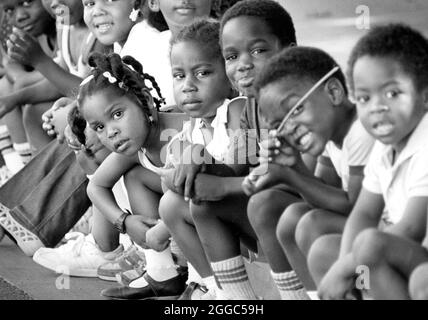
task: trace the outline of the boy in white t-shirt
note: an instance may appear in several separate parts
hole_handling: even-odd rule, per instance
[[[248,194],[253,194],[248,206],[248,215],[264,253],[272,269],[273,278],[283,299],[297,299],[308,298],[303,289],[316,289],[308,272],[305,257],[313,241],[323,234],[342,232],[347,217],[360,190],[364,167],[371,151],[374,141],[358,121],[355,106],[349,101],[344,76],[334,60],[326,53],[318,49],[306,47],[293,47],[283,51],[273,58],[258,77],[257,82],[260,117],[267,129],[277,129],[287,113],[290,117],[283,129],[278,131],[275,138],[261,143],[263,149],[268,148],[266,155],[262,150],[261,165],[250,174],[243,185]],[[319,159],[313,174],[304,164],[301,155],[305,154]],[[310,95],[311,88],[316,88]]]
[[[357,106],[359,118],[366,129],[377,141],[366,167],[362,191],[348,220],[341,241],[339,236],[322,237],[314,244],[309,255],[308,263],[315,278],[319,280],[325,272],[325,267],[329,260],[334,263],[322,279],[318,293],[322,299],[336,299],[359,298],[363,292],[373,299],[409,299],[408,280],[411,273],[417,266],[428,259],[428,251],[420,245],[426,233],[426,220],[428,200],[428,116],[426,112],[428,105],[428,41],[418,32],[404,25],[393,24],[373,29],[356,44],[349,61],[350,83]]]

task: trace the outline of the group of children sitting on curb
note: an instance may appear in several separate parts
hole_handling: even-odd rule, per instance
[[[6,166],[14,151],[8,134],[20,127],[25,149],[14,141],[15,150],[33,154],[33,159],[0,189],[0,239],[5,232],[37,263],[53,271],[83,277],[96,277],[121,284],[101,291],[109,299],[258,300],[245,266],[255,260],[267,261],[281,300],[308,300],[315,290],[319,299],[428,299],[428,253],[427,248],[428,182],[428,91],[428,41],[420,32],[400,23],[373,27],[357,42],[349,57],[346,76],[333,58],[321,49],[299,46],[293,20],[284,7],[272,0],[3,0],[3,18],[13,27],[2,49],[4,74],[0,81],[0,147]],[[360,284],[361,270],[367,271],[369,285]],[[52,16],[56,16],[56,28],[53,32]]]

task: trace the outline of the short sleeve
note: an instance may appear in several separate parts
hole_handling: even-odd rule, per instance
[[[411,169],[409,175],[409,182],[411,185],[409,188],[409,197],[428,197],[428,146],[426,146],[413,156],[411,165]]]
[[[350,131],[345,139],[344,146],[348,151],[348,167],[365,166],[369,159],[375,140],[364,128],[360,121],[358,119],[352,126]]]
[[[373,149],[370,155],[367,163],[364,169],[364,177],[362,185],[367,190],[373,193],[378,194],[382,194],[381,184],[380,183],[379,171],[378,169],[380,165],[382,153],[382,148],[380,143],[374,145]]]

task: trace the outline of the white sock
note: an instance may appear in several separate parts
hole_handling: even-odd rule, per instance
[[[175,264],[172,257],[170,247],[161,252],[156,251],[151,249],[145,249],[144,252],[147,261],[146,268],[148,275],[156,281],[164,281],[172,278],[178,275]]]
[[[25,166],[31,159],[32,155],[32,150],[30,144],[27,142],[23,143],[19,143],[13,144],[14,149],[15,149],[21,158],[21,159]]]
[[[3,158],[6,165],[10,171],[14,174],[21,170],[24,166],[24,164],[20,156],[16,151],[13,151],[5,154],[3,154]]]
[[[211,263],[212,269],[221,287],[226,293],[229,296],[234,300],[256,300],[256,297],[249,281],[248,275],[245,268],[244,261],[242,256],[239,256],[225,260]]]
[[[271,274],[276,285],[278,289],[282,300],[311,300],[307,293],[303,285],[294,270],[289,272],[275,273],[271,270]]]
[[[191,284],[189,283],[193,282],[200,284],[203,284],[203,280],[202,278],[197,271],[190,262],[187,262],[188,272],[188,280],[186,281],[186,285]]]

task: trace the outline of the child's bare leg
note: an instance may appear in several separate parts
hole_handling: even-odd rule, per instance
[[[306,203],[301,202],[295,203],[287,207],[281,217],[277,225],[276,234],[283,249],[286,254],[289,261],[292,266],[305,286],[306,290],[315,290],[316,288],[308,268],[306,256],[301,251],[296,242],[296,229],[300,220],[307,212],[311,210],[310,206]]]
[[[13,143],[23,143],[27,141],[24,126],[22,120],[22,114],[21,107],[17,106],[16,108],[7,114],[3,118],[4,122],[8,127],[9,132]],[[13,92],[13,86],[5,77],[0,80],[0,96],[10,94]]]
[[[307,256],[310,249],[315,240],[324,235],[331,234],[339,234],[343,232],[347,217],[340,215],[336,213],[321,209],[313,209],[303,216],[300,220],[297,226],[295,235],[297,244],[303,254]]]
[[[340,250],[341,235],[325,235],[317,239],[312,245],[308,254],[308,267],[311,275],[317,286],[318,286],[322,279],[334,263],[338,258]]]
[[[105,252],[109,252],[114,250],[118,247],[119,243],[119,233],[112,223],[106,219],[102,213],[94,206],[92,207],[93,213],[93,223],[91,232],[95,240],[101,251]]]
[[[250,283],[240,251],[240,239],[250,248],[256,252],[256,236],[248,220],[246,209],[249,199],[245,196],[234,196],[225,198],[217,202],[205,202],[199,205],[191,204],[191,214],[205,251],[211,263],[211,267],[220,285],[231,299],[256,299],[255,295]]]
[[[416,268],[412,273],[410,278],[409,285],[409,290],[411,298],[415,300],[428,300],[428,263],[424,263]]]
[[[130,204],[133,214],[142,215],[150,219],[159,219],[159,210],[158,212],[159,203],[162,193],[161,182],[159,176],[151,171],[139,165],[137,165],[125,174],[124,180]]]
[[[273,272],[279,272],[290,271],[291,267],[276,236],[275,231],[280,217],[286,207],[292,203],[298,201],[298,197],[277,189],[268,189],[252,196],[248,204],[248,218],[258,237],[260,244]]]
[[[218,261],[223,260],[240,255],[240,237],[252,250],[256,251],[256,235],[249,222],[246,209],[248,202],[248,197],[244,196],[235,196],[226,198],[217,202],[204,202],[199,205],[191,204],[191,214],[197,230],[210,261]]]
[[[43,113],[47,111],[52,106],[52,102],[43,103],[31,105],[27,105],[23,107],[23,121],[27,137],[27,139],[31,146],[31,148],[37,152],[39,150],[49,143],[53,138],[48,135],[42,128],[42,117]]]
[[[169,190],[165,193],[160,202],[159,208],[159,212],[163,221],[167,226],[170,231],[173,238],[180,248],[187,259],[198,272],[201,277],[204,278],[212,275],[212,271],[206,256],[199,237],[190,214],[189,203],[184,201],[183,197]]]
[[[360,233],[355,240],[353,246],[353,251],[357,265],[367,266],[370,277],[370,288],[368,291],[371,296],[376,299],[389,299],[398,300],[409,299],[408,284],[411,273],[417,266],[424,262],[428,262],[428,251],[418,243],[410,240],[380,231],[376,229],[369,229]]]

